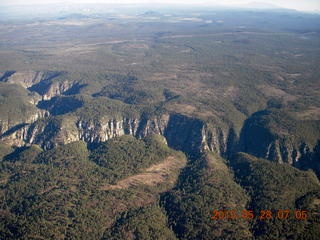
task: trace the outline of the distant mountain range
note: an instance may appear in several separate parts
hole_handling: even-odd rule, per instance
[[[250,3],[239,5],[236,7],[244,8],[261,9],[277,9],[282,8],[282,7],[272,4],[264,2],[250,2]]]

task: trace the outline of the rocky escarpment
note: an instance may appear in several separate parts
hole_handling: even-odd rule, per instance
[[[152,134],[159,134],[165,136],[166,139],[169,146],[177,150],[180,150],[191,155],[199,152],[205,149],[209,149],[220,154],[225,154],[228,149],[227,147],[228,133],[219,128],[210,128],[201,120],[191,117],[179,114],[168,114],[170,113],[158,116],[154,116],[147,118],[143,116],[139,118],[131,118],[113,119],[103,118],[97,122],[80,119],[76,122],[78,133],[78,138],[87,142],[94,142],[105,141],[116,136],[120,136],[125,134],[129,134],[139,138],[143,138]]]
[[[55,146],[64,144],[75,141],[82,140],[88,143],[94,143],[106,141],[117,136],[121,136],[125,134],[129,134],[139,138],[143,138],[151,134],[159,134],[163,135],[168,121],[169,115],[164,115],[160,117],[154,117],[149,119],[141,118],[129,118],[125,117],[121,118],[103,117],[99,119],[91,119],[79,118],[75,116],[64,116],[52,117],[41,119],[30,124],[25,124],[20,128],[10,134],[3,135],[1,140],[11,145],[21,146],[25,144],[37,144],[45,149],[49,149]]]
[[[48,116],[48,113],[44,110],[37,110],[36,112],[25,117],[19,121],[14,121],[7,117],[8,118],[4,118],[0,119],[0,136],[3,135],[7,135],[11,132],[14,132],[14,128],[15,129],[20,125],[26,124],[27,125],[32,123],[41,118]]]
[[[23,121],[23,123],[15,123],[7,121],[1,120],[0,121],[0,141],[1,141],[10,145],[19,147],[25,145],[29,134],[28,133],[30,126],[38,120],[44,118],[48,116],[48,112],[43,110],[39,110],[34,114],[32,114],[26,117]]]
[[[84,85],[75,80],[69,80],[68,74],[64,72],[52,71],[18,71],[20,72],[12,71],[7,71],[0,77],[0,81],[19,85],[26,89],[30,90],[31,92],[35,92],[42,96],[42,100],[50,100],[52,97],[57,96],[64,94],[73,94],[77,93]],[[38,102],[34,103],[37,104]]]
[[[8,135],[20,128],[24,125],[33,123],[38,119],[47,116],[47,111],[39,109],[34,105],[42,98],[38,94],[32,93],[20,86],[3,82],[0,82],[0,136],[4,135]]]
[[[134,117],[111,117],[107,115],[96,118],[81,117],[74,114],[67,114],[55,116],[35,116],[27,123],[18,125],[1,135],[1,141],[11,145],[20,146],[34,144],[40,145],[43,149],[50,149],[58,145],[63,145],[75,141],[82,140],[88,143],[94,143],[103,142],[115,137],[127,134],[140,138],[153,134],[159,134],[165,137],[169,146],[177,150],[181,150],[191,157],[196,157],[201,151],[208,150],[227,158],[232,154],[239,151],[247,152],[255,156],[282,163],[287,163],[303,169],[312,168],[320,176],[320,169],[317,158],[319,154],[316,150],[317,139],[320,135],[318,122],[304,124],[300,127],[296,122],[291,123],[296,131],[303,129],[314,134],[309,137],[304,133],[293,132],[287,120],[283,126],[279,120],[275,126],[270,119],[277,119],[268,112],[259,112],[250,117],[245,123],[239,137],[233,128],[222,128],[218,125],[209,124],[197,118],[175,113],[167,113],[159,115]]]
[[[252,154],[252,155],[281,163],[287,163],[304,169],[307,166],[312,166],[308,163],[314,159],[316,145],[320,138],[320,121],[300,121],[295,119],[287,113],[279,110],[268,110],[264,111],[261,111],[254,114],[246,120],[240,135],[240,147],[241,151]]]
[[[207,150],[214,152],[222,156],[226,156],[230,154],[234,149],[237,143],[238,138],[233,128],[226,129],[219,126],[215,126],[209,125],[204,121],[196,118],[183,115],[179,114],[171,114],[164,134],[170,146],[175,149],[180,150],[192,156],[197,155],[197,153]]]
[[[168,113],[158,115],[143,114],[132,117],[122,116],[121,104],[116,111],[117,118],[112,114],[104,113],[105,110],[98,109],[97,117],[91,118],[89,113],[86,117],[76,114],[76,109],[81,108],[83,104],[81,98],[77,99],[72,96],[60,96],[76,93],[83,85],[76,81],[68,80],[66,73],[58,72],[17,72],[11,71],[4,74],[0,79],[2,83],[11,85],[18,84],[25,88],[28,93],[26,99],[32,99],[38,108],[21,119],[21,121],[9,122],[9,117],[0,119],[0,137],[2,141],[11,145],[20,146],[27,144],[37,144],[47,149],[74,141],[83,140],[89,143],[102,142],[117,136],[129,134],[139,138],[143,138],[151,134],[159,134],[165,136],[170,147],[184,152],[190,155],[195,155],[204,150],[209,150],[227,158],[234,152],[241,151],[249,153],[255,156],[282,163],[286,163],[301,167],[307,165],[302,163],[314,158],[312,153],[320,134],[320,121],[298,121],[287,114],[278,110],[268,110],[255,113],[246,120],[239,137],[234,128],[218,123],[212,124],[198,118],[176,113]],[[112,104],[116,102],[102,103],[101,104]],[[30,91],[35,95],[30,97]]]
[[[13,84],[17,84],[22,86],[24,88],[29,88],[36,84],[45,79],[45,74],[44,72],[34,71],[18,71],[20,72],[12,71],[7,71],[0,77],[0,81],[9,83]]]
[[[73,114],[65,116],[66,113],[72,112],[83,105],[80,100],[60,96],[76,93],[83,85],[77,81],[69,80],[67,73],[51,71],[42,72],[36,71],[27,71],[23,72],[7,71],[0,79],[7,84],[12,84],[20,85],[28,91],[39,95],[39,99],[33,103],[41,109],[37,115],[32,115],[30,119],[15,123],[15,126],[2,127],[1,140],[11,145],[21,146],[25,144],[38,144],[46,149],[51,148],[57,145],[79,140],[83,140],[89,143],[96,142],[106,141],[111,138],[125,134],[129,134],[139,138],[143,138],[148,135],[153,134],[159,134],[165,136],[170,146],[176,149],[181,150],[189,154],[193,154],[205,149],[209,149],[222,155],[229,151],[228,147],[230,139],[229,135],[229,130],[224,130],[218,126],[210,127],[203,121],[195,118],[178,114],[163,114],[159,116],[151,116],[143,114],[137,117],[113,117],[108,114],[100,114],[97,118],[83,117]]]
[[[69,91],[73,91],[72,89],[77,87],[80,84],[76,81],[65,80],[61,81],[56,81],[54,82],[46,80],[47,81],[42,81],[37,84],[32,86],[29,90],[34,91],[41,95],[43,100],[49,100],[54,97],[57,96],[68,93]]]
[[[210,128],[202,121],[198,119],[178,114],[163,114],[160,116],[154,116],[147,118],[143,116],[139,118],[127,118],[129,117],[118,118],[102,117],[98,120],[79,118],[75,116],[62,116],[40,119],[31,124],[27,124],[8,135],[2,137],[2,140],[12,145],[21,146],[25,144],[36,144],[40,145],[45,149],[49,149],[55,146],[79,140],[83,140],[89,143],[105,141],[114,137],[129,134],[139,138],[143,138],[152,134],[159,134],[165,136],[169,146],[175,149],[183,151],[191,155],[206,149],[216,152],[220,154],[225,154],[228,149],[228,132],[218,128]]]
[[[18,72],[14,71],[6,71],[0,78],[0,95],[1,99],[0,112],[0,136],[1,140],[11,145],[20,146],[24,145],[25,143],[34,142],[34,136],[30,137],[30,129],[33,125],[38,124],[37,120],[49,117],[50,113],[54,114],[65,113],[72,110],[64,108],[60,106],[52,109],[50,107],[51,99],[56,96],[72,94],[76,93],[83,85],[76,81],[72,80],[68,80],[68,76],[65,72],[47,71],[22,71]],[[73,99],[72,104],[73,105],[81,106],[81,102]],[[69,102],[72,100],[66,98],[63,100]],[[60,99],[51,102],[62,102]],[[49,109],[46,109],[47,104]]]

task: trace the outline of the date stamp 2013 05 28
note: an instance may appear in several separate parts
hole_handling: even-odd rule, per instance
[[[217,210],[213,210],[211,218],[213,220],[235,220],[239,219],[248,220],[252,220],[257,218],[263,221],[264,220],[278,219],[279,220],[293,219],[300,220],[307,220],[308,218],[308,212],[305,210],[296,210],[298,209],[292,210],[287,209],[273,210],[269,210],[267,209],[256,212],[252,210],[249,210],[245,209],[241,211],[238,211],[234,209],[221,210],[215,209]]]

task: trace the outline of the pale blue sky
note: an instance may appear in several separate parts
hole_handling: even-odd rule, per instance
[[[262,2],[266,3],[273,4],[280,7],[288,8],[305,11],[320,11],[320,0],[250,0],[228,0],[230,1],[224,0],[90,0],[31,0],[0,0],[0,3],[9,4],[16,4],[14,3],[23,4],[34,4],[39,3],[43,4],[61,2],[65,4],[68,3],[98,3],[96,2],[103,3],[112,3],[116,4],[123,3],[127,4],[134,3],[132,4],[139,3],[147,3],[154,4],[161,3],[182,4],[217,5],[215,4],[222,5],[227,5],[229,6],[246,4],[252,2]]]

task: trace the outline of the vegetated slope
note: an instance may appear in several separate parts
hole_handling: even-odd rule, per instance
[[[3,157],[4,157],[14,151],[11,147],[11,146],[8,145],[3,143],[0,143],[0,161],[2,161]]]
[[[175,157],[170,156],[172,150],[168,147],[166,145],[165,139],[161,136],[153,135],[144,140],[138,140],[131,136],[122,136],[121,138],[101,143],[99,147],[92,152],[90,159],[99,165],[105,168],[106,173],[108,173],[108,180],[111,184],[115,184],[122,179],[121,183],[131,178],[132,180],[139,178],[139,174],[156,172],[159,167],[164,171],[166,167],[172,168],[172,170],[181,168],[184,165],[178,164],[182,161],[179,159],[174,159]],[[143,179],[141,175],[140,176],[141,180]],[[159,171],[161,174],[161,169]]]
[[[73,238],[100,239],[105,231],[115,220],[118,214],[141,207],[157,204],[157,194],[172,188],[179,171],[179,167],[172,171],[169,178],[156,185],[149,186],[142,183],[125,189],[109,190],[102,190],[101,188],[117,179],[121,179],[155,163],[159,163],[169,156],[179,159],[180,168],[184,166],[184,156],[166,147],[162,140],[155,137],[149,139],[145,142],[127,136],[111,140],[108,146],[120,146],[115,149],[109,149],[100,155],[102,160],[110,165],[99,166],[94,162],[104,147],[100,146],[93,152],[88,151],[85,142],[76,142],[44,152],[32,157],[33,161],[24,158],[27,154],[20,153],[15,156],[13,161],[6,160],[1,163],[1,205],[1,225],[0,236],[5,239],[22,238],[43,238],[50,239]],[[138,154],[134,149],[139,149],[143,152],[135,158],[130,154]],[[126,159],[126,165],[122,164],[116,165],[117,160]],[[110,171],[113,165],[118,167]],[[137,161],[141,156],[141,162]],[[30,152],[30,148],[25,150]]]
[[[298,170],[293,167],[286,164],[273,163],[264,159],[258,159],[251,155],[243,153],[240,153],[235,155],[231,162],[237,182],[242,186],[250,197],[250,201],[247,207],[254,210],[255,215],[261,216],[261,211],[272,210],[272,219],[265,219],[255,218],[252,226],[255,239],[277,239],[281,238],[292,239],[312,239],[319,234],[319,198],[320,186],[319,181],[312,171],[304,171]],[[277,214],[278,210],[290,210],[290,216],[286,219],[277,219]],[[295,210],[303,210],[307,212],[307,220],[296,219]]]
[[[6,131],[10,130],[13,132],[19,129],[19,126],[29,123],[38,117],[40,111],[32,104],[40,99],[40,96],[36,94],[28,92],[20,86],[0,82],[0,134],[10,134]],[[16,127],[16,130],[11,128]]]
[[[233,177],[224,160],[217,156],[215,156],[211,153],[206,153],[197,159],[189,160],[188,165],[181,174],[177,186],[172,190],[164,194],[161,198],[161,203],[165,210],[168,216],[170,226],[179,239],[247,239],[253,237],[249,225],[247,221],[225,219],[217,220],[212,220],[213,210],[235,210],[239,211],[244,210],[248,201],[248,197],[240,186],[234,182]]]
[[[137,209],[127,212],[123,213],[115,223],[109,230],[105,232],[102,239],[106,239],[107,240],[112,239],[116,240],[121,239],[125,239],[129,240],[138,239],[144,240],[151,239],[158,239],[175,240],[177,239],[174,233],[168,226],[167,217],[164,211],[157,205],[153,205]]]
[[[297,163],[297,167],[298,167],[305,170],[309,169],[313,169],[319,178],[320,178],[320,140],[318,140],[317,144],[314,148],[312,153],[311,154],[309,150],[308,153],[305,157],[304,157]]]
[[[285,162],[302,169],[306,169],[310,168],[314,170],[319,177],[320,172],[318,155],[319,153],[320,127],[320,120],[303,120],[295,118],[293,114],[283,109],[270,108],[266,110],[257,112],[248,118],[245,122],[240,135],[240,147],[241,151],[246,152],[255,156],[268,159],[277,162],[281,163]]]
[[[182,155],[169,149],[160,136],[154,136],[144,141],[135,139],[130,136],[122,136],[98,145],[93,151],[88,151],[85,142],[75,142],[43,152],[35,146],[14,152],[6,156],[1,163],[0,179],[1,189],[1,221],[0,236],[7,239],[20,238],[85,238],[98,239],[103,238],[148,239],[152,236],[160,240],[162,235],[169,239],[243,239],[253,238],[262,240],[267,235],[271,240],[283,237],[295,239],[313,239],[319,232],[319,212],[320,186],[318,180],[312,171],[304,172],[287,165],[270,162],[242,153],[235,156],[230,162],[239,186],[235,181],[232,173],[223,159],[209,152],[203,153],[197,158],[190,159],[175,184],[180,168],[184,167],[185,161]],[[162,159],[174,157],[176,166],[169,165],[168,176],[155,184],[149,184],[149,179],[143,180],[117,188],[110,188],[122,181],[137,177],[149,169],[164,164],[168,167],[168,161]],[[235,219],[212,219],[214,210],[235,210],[239,213],[246,209],[252,209],[258,217],[260,210],[272,210],[275,217],[271,220],[261,220],[257,217],[253,220]],[[291,214],[288,220],[275,219],[276,210],[290,209],[292,215],[295,209],[307,211],[308,220],[296,220]]]
[[[75,111],[82,106],[83,102],[79,98],[72,96],[57,96],[59,97],[54,97],[49,100],[45,100],[38,103],[37,107],[41,109],[47,110],[51,115],[60,115]]]
[[[42,154],[43,149],[42,149],[37,145],[31,145],[33,146],[17,148],[11,150],[9,155],[9,153],[6,154],[4,159],[2,160],[5,161],[14,162],[18,161],[24,163],[32,163],[41,152]]]

